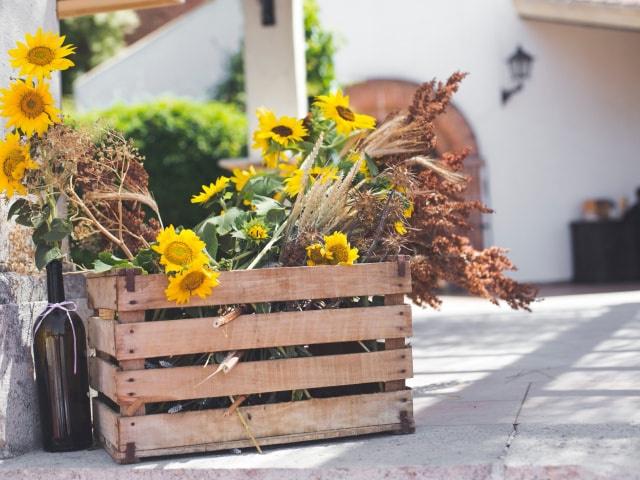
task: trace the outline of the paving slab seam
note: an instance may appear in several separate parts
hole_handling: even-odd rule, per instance
[[[491,464],[491,480],[504,480],[506,471],[506,459],[510,450],[511,446],[515,440],[518,434],[519,417],[523,407],[528,397],[532,384],[532,382],[529,382],[526,388],[517,411],[514,418],[512,431],[509,434],[505,442],[505,445],[502,452],[495,461]]]

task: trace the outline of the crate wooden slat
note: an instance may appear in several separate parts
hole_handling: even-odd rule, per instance
[[[404,340],[412,334],[411,309],[404,302],[404,295],[411,290],[410,268],[405,258],[394,262],[346,266],[274,268],[251,271],[221,272],[219,285],[207,299],[194,299],[189,306],[229,305],[311,299],[328,299],[367,295],[385,295],[385,306],[332,309],[241,315],[222,327],[213,328],[216,317],[145,322],[145,310],[176,307],[165,299],[166,278],[162,275],[137,275],[132,271],[87,277],[89,299],[97,315],[88,320],[89,345],[97,351],[97,356],[90,359],[90,383],[100,394],[94,401],[94,423],[98,437],[116,462],[127,463],[151,456],[247,447],[254,445],[236,415],[224,415],[226,408],[165,414],[145,414],[145,404],[299,390],[320,389],[335,396],[299,401],[239,407],[254,436],[263,445],[342,437],[387,431],[407,433],[413,430],[412,396],[404,381],[412,376],[411,349]],[[145,369],[145,359],[294,345],[325,346],[311,356],[260,361],[241,361],[228,373],[208,378],[218,365]],[[384,350],[366,351],[353,342],[384,339]],[[385,385],[379,393],[360,394],[359,384]],[[344,350],[345,341],[356,346],[359,353]],[[350,394],[338,395],[339,387],[348,386]]]
[[[384,432],[410,433],[412,426],[408,419],[412,418],[412,398],[409,390],[395,392],[327,398],[239,408],[261,445],[271,445]],[[224,416],[224,410],[207,410],[192,412],[153,415],[131,418],[121,417],[100,401],[95,401],[94,406],[99,422],[102,437],[113,456],[124,459],[125,449],[116,447],[136,443],[136,454],[143,457],[182,453],[214,451],[253,446],[241,425],[233,416]]]
[[[119,371],[115,366],[99,358],[92,358],[90,362],[97,381],[92,387],[103,392],[116,403],[133,403],[138,400],[148,403],[236,395],[251,393],[262,393],[388,381],[408,378],[412,376],[411,348],[378,352],[283,359],[254,362],[241,362],[233,370],[233,374],[221,375],[208,379],[218,365]]]
[[[242,315],[230,323],[220,328],[211,328],[216,317],[188,319],[177,321],[163,321],[120,324],[116,321],[93,317],[89,318],[89,338],[94,340],[95,348],[119,360],[125,360],[197,353],[211,351],[225,351],[316,343],[342,342],[368,339],[409,337],[412,333],[411,312],[409,305],[298,312],[283,312],[270,314]]]
[[[246,271],[221,272],[219,277],[220,285],[215,288],[210,296],[204,299],[197,297],[191,299],[189,307],[232,304],[245,304],[306,299],[324,299],[368,295],[382,295],[404,293],[411,291],[411,275],[399,276],[397,264],[393,262],[344,266],[333,266],[270,268]],[[93,308],[113,309],[121,312],[175,307],[175,303],[167,301],[164,292],[167,286],[167,278],[163,275],[141,275],[135,277],[135,291],[128,291],[126,287],[127,277],[120,275],[113,275],[102,278],[100,283],[88,282],[88,297]]]

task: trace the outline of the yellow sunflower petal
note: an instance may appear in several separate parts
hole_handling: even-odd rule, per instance
[[[20,79],[10,84],[9,88],[0,90],[0,115],[7,117],[7,126],[13,126],[21,130],[29,136],[35,133],[42,135],[50,125],[60,122],[59,111],[55,106],[53,98],[46,83],[41,83],[34,86]]]
[[[370,116],[356,113],[349,107],[349,96],[343,96],[342,92],[339,90],[331,95],[325,95],[316,97],[314,104],[320,108],[326,118],[333,120],[336,124],[337,132],[347,135],[355,130],[364,129],[371,129],[375,128],[375,119]]]
[[[10,199],[16,193],[22,195],[26,194],[26,188],[22,183],[26,170],[37,169],[38,165],[31,159],[29,142],[23,145],[19,133],[13,133],[7,135],[3,141],[0,141],[0,192],[4,191]]]
[[[18,41],[15,48],[8,51],[10,58],[11,65],[15,68],[19,69],[19,75],[35,78],[41,80],[45,78],[49,78],[52,71],[61,70],[65,70],[75,65],[70,60],[65,58],[75,52],[75,48],[70,45],[63,45],[65,36],[59,36],[52,32],[43,32],[40,27],[35,35],[27,34],[25,37],[26,43]]]
[[[157,244],[152,246],[152,249],[161,255],[160,262],[165,268],[165,272],[170,272],[179,271],[191,267],[200,267],[210,262],[207,256],[203,251],[206,245],[191,229],[185,229],[177,234],[172,224],[160,232],[156,238]]]
[[[205,298],[211,295],[212,289],[219,284],[218,278],[220,273],[211,270],[207,267],[195,266],[179,273],[169,278],[169,284],[165,291],[166,298],[170,301],[174,301],[178,304],[187,304],[192,296],[197,295],[201,298]]]

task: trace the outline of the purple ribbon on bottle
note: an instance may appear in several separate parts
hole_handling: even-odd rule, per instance
[[[77,312],[77,306],[75,302],[71,301],[65,301],[57,303],[48,303],[44,311],[34,328],[34,338],[43,321],[53,310],[58,309],[65,311],[70,323],[73,335],[74,343],[74,376],[77,372],[77,341],[75,329],[70,313],[71,312]]]

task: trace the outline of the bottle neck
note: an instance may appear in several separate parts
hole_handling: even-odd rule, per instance
[[[48,303],[58,303],[65,300],[64,286],[62,272],[62,262],[59,260],[53,260],[47,264],[46,268],[47,280],[47,285]]]

